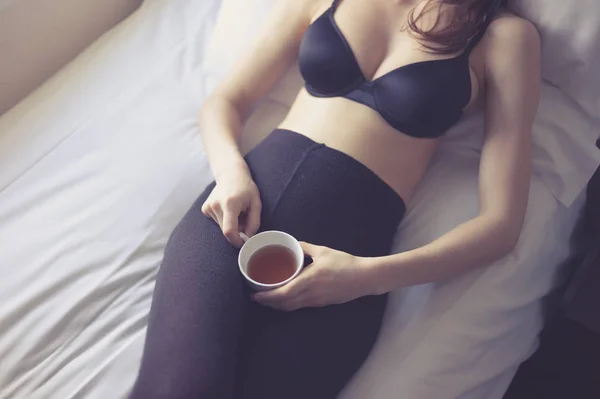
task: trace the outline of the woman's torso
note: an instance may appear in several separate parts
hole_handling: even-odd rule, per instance
[[[430,137],[427,131],[408,134],[393,126],[377,110],[355,101],[340,96],[316,97],[303,88],[298,95],[280,128],[295,131],[347,154],[364,164],[395,190],[405,201],[409,200],[424,174],[441,137]],[[335,40],[345,41],[367,84],[403,66],[424,61],[445,59],[453,60],[464,55],[444,56],[427,53],[407,31],[401,28],[405,23],[411,4],[400,4],[384,0],[367,2],[358,0],[343,0],[332,10],[328,10],[329,4],[325,4],[313,18],[313,22],[327,12],[331,12],[334,26],[341,38],[326,38],[336,45]],[[458,90],[467,90],[465,110],[469,108],[481,97],[482,86],[482,61],[478,50],[465,55],[464,64],[457,68],[465,68],[461,73],[469,79],[468,87],[459,87]],[[437,118],[435,109],[430,118]],[[445,68],[442,61],[438,66]]]

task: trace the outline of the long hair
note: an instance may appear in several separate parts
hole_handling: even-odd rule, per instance
[[[417,15],[413,7],[408,16],[408,27],[411,34],[416,37],[420,44],[430,52],[438,54],[453,54],[461,52],[468,47],[470,43],[483,33],[500,8],[508,7],[508,0],[441,0],[434,2],[430,0],[422,0],[426,3]],[[418,24],[422,17],[436,7],[438,8],[437,16],[432,26],[427,29],[422,29]],[[441,28],[440,19],[442,15],[442,10],[450,10],[452,14]]]

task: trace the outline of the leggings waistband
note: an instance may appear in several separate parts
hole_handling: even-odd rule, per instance
[[[265,210],[277,221],[277,215],[294,213],[317,215],[324,229],[340,228],[341,220],[348,219],[342,223],[362,232],[353,237],[367,236],[371,239],[388,241],[393,235],[405,212],[405,205],[402,199],[389,185],[363,164],[347,154],[317,142],[301,134],[289,130],[277,129],[247,155],[246,159],[260,191]]]
[[[387,183],[368,167],[353,157],[341,151],[326,145],[326,144],[317,142],[310,138],[300,133],[286,129],[275,129],[268,138],[272,137],[276,141],[280,141],[291,140],[301,142],[305,142],[305,145],[317,149],[322,148],[329,152],[334,156],[354,164],[357,169],[362,169],[365,174],[371,175],[372,179],[377,180],[382,188],[382,191],[389,191],[385,196],[388,197],[397,197],[398,202],[403,214],[406,210],[406,205],[403,198]]]

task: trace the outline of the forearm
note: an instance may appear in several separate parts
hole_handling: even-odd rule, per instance
[[[235,169],[247,171],[247,167],[239,148],[239,137],[242,127],[242,118],[241,113],[232,103],[225,99],[220,97],[216,97],[207,100],[200,113],[199,120],[200,129],[204,146],[209,162],[213,174],[217,180],[222,173],[229,170]]]
[[[410,251],[383,257],[365,259],[372,280],[371,283],[375,292],[380,293],[388,292],[397,288],[444,280],[449,278],[489,264],[503,257],[511,251],[515,244],[519,234],[520,228],[506,226],[504,223],[480,216],[464,223],[427,245]]]

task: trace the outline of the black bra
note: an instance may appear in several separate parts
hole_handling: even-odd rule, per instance
[[[399,67],[372,81],[366,79],[350,46],[334,20],[334,13],[339,0],[335,0],[330,8],[311,24],[305,33],[301,43],[299,54],[299,66],[308,92],[315,97],[343,97],[365,105],[375,110],[394,128],[413,137],[434,138],[442,136],[461,116],[464,108],[469,102],[471,97],[471,81],[469,65],[469,55],[472,49],[483,36],[483,32],[473,39],[463,53],[453,58],[418,62]]]

